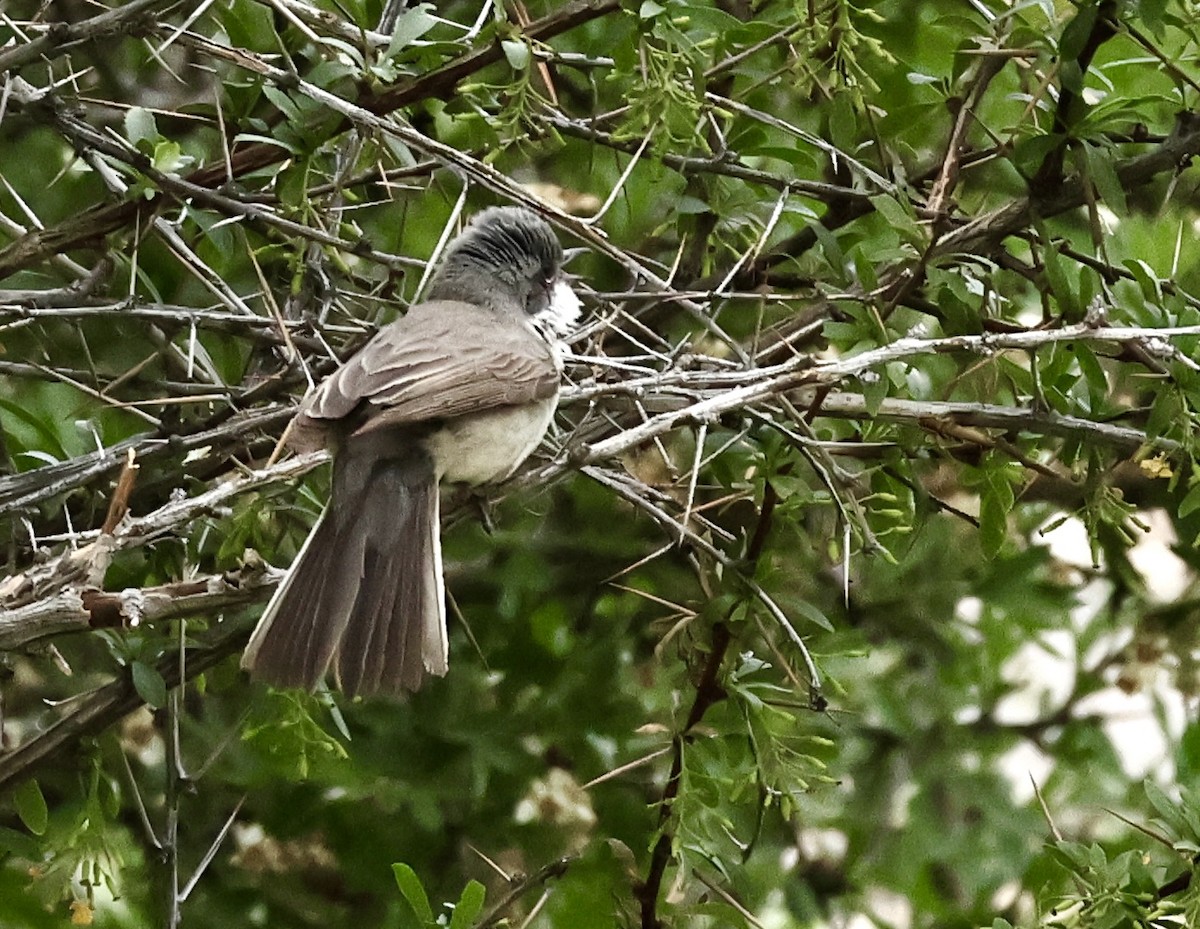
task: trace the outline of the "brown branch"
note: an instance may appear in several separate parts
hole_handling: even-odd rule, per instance
[[[101,534],[112,534],[128,511],[129,505],[129,499],[135,483],[139,467],[136,462],[136,450],[131,448],[127,450],[126,460],[110,503],[108,511],[101,529]]]
[[[503,52],[499,42],[495,41],[484,47],[471,52],[444,66],[389,89],[362,103],[363,107],[378,115],[389,113],[418,101],[432,98],[446,99],[463,79],[489,65],[503,60]],[[619,0],[572,0],[559,6],[550,14],[529,24],[522,31],[527,38],[539,42],[544,42],[590,21],[620,10]]]
[[[1052,133],[1062,136],[1053,149],[1048,152],[1030,184],[1030,189],[1036,194],[1048,193],[1062,181],[1065,154],[1069,145],[1069,131],[1076,118],[1077,102],[1082,99],[1083,83],[1095,54],[1102,45],[1117,34],[1117,28],[1113,18],[1119,5],[1113,0],[1103,0],[1097,5],[1085,4],[1080,7],[1075,18],[1064,30],[1064,34],[1085,17],[1094,18],[1086,40],[1075,58],[1059,62],[1058,72],[1061,78],[1069,67],[1074,73],[1070,82],[1063,79],[1055,112]]]
[[[727,157],[700,157],[661,152],[654,156],[661,163],[679,172],[681,176],[688,177],[695,174],[710,174],[734,178],[778,190],[787,190],[823,202],[859,202],[866,212],[870,210],[870,196],[867,192],[827,182],[802,179],[786,178],[743,165],[732,152]],[[541,115],[546,123],[564,134],[596,143],[631,155],[639,149],[640,141],[618,138],[612,134],[596,128],[588,121],[574,120],[558,112],[549,111]]]
[[[675,734],[672,741],[672,759],[667,781],[659,802],[659,835],[654,845],[646,878],[635,890],[640,905],[641,929],[660,929],[662,924],[656,913],[664,877],[672,856],[673,835],[669,828],[671,813],[682,783],[684,747],[711,706],[724,699],[726,694],[719,682],[719,675],[729,647],[733,640],[727,617],[713,625],[709,652],[696,687],[696,692],[683,729]],[[765,547],[778,498],[771,482],[766,481],[763,502],[746,558],[751,566],[757,563]]]
[[[72,709],[37,735],[10,751],[0,753],[0,796],[32,776],[43,766],[73,754],[78,757],[78,740],[98,734],[144,703],[133,684],[131,676],[126,674],[71,702]],[[249,636],[249,626],[227,623],[198,647],[188,649],[186,663],[187,679],[191,680],[242,648]],[[181,683],[179,656],[173,651],[158,661],[156,668],[170,689]]]
[[[970,80],[971,86],[966,99],[956,99],[955,121],[946,148],[941,167],[931,189],[927,202],[928,210],[939,217],[948,210],[952,193],[957,183],[962,163],[968,129],[974,120],[976,111],[993,78],[997,75],[1007,61],[999,56],[983,56],[974,62],[965,78]]]
[[[530,890],[563,876],[574,862],[579,858],[575,855],[568,855],[550,862],[529,875],[515,875],[511,878],[503,896],[485,913],[474,924],[475,929],[486,929],[500,922],[508,910],[519,898]]]
[[[93,207],[51,228],[33,230],[0,250],[0,279],[61,253],[92,245],[118,229],[135,225],[156,209],[155,203],[139,199]],[[469,52],[442,67],[415,78],[403,85],[360,99],[358,106],[376,116],[382,116],[424,99],[445,97],[462,79],[504,57],[499,42]],[[224,162],[201,167],[182,179],[189,184],[211,189],[278,162],[289,156],[275,145],[256,143],[234,151],[227,166]],[[576,26],[619,10],[619,0],[574,0],[531,24],[524,33],[535,41],[546,41]],[[348,129],[352,121],[347,117],[337,131]]]
[[[158,18],[153,14],[160,8],[168,8],[179,4],[179,0],[132,0],[91,18],[75,23],[52,23],[47,26],[43,35],[22,45],[18,45],[0,53],[0,72],[15,72],[26,64],[55,55],[64,54],[79,44],[119,35],[134,35],[151,31]]]
[[[268,565],[258,564],[233,572],[149,587],[113,592],[75,585],[68,586],[45,598],[18,608],[0,610],[0,650],[15,650],[54,636],[100,628],[129,628],[190,616],[210,615],[265,599],[286,573]]]
[[[1126,455],[1133,455],[1148,448],[1175,454],[1181,446],[1173,440],[1150,436],[1136,429],[1045,411],[971,402],[918,401],[887,397],[875,408],[861,394],[832,392],[823,397],[820,415],[841,418],[918,422],[925,420],[945,420],[960,425],[1088,441],[1109,447]]]
[[[975,218],[942,238],[933,251],[938,255],[961,253],[986,254],[993,249],[1007,236],[1015,234],[1037,219],[1058,215],[1086,204],[1085,179],[1075,174],[1043,196],[1035,194],[1018,199],[985,215]],[[1119,180],[1127,190],[1138,188],[1163,172],[1173,172],[1187,166],[1200,152],[1200,114],[1187,111],[1179,114],[1175,131],[1152,151],[1119,162],[1114,168]]]
[[[171,454],[183,454],[212,446],[214,458],[221,454],[220,449],[245,442],[248,435],[258,432],[269,433],[279,430],[294,412],[290,406],[273,406],[238,415],[227,422],[187,434],[164,435],[149,433],[133,437],[102,450],[78,456],[69,460],[0,478],[0,513],[36,504],[66,491],[79,487],[121,465],[130,449],[135,449],[141,462]]]

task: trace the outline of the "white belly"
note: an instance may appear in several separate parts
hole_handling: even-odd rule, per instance
[[[426,440],[442,479],[452,482],[478,484],[502,480],[512,473],[539,444],[550,424],[557,404],[557,397],[551,397],[532,405],[506,408],[449,420],[444,427]]]

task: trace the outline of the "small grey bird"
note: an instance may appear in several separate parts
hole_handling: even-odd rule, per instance
[[[556,409],[562,366],[561,339],[580,315],[580,303],[562,275],[563,250],[548,224],[527,209],[507,207],[485,209],[449,247],[424,301],[387,326],[305,398],[290,427],[289,445],[302,452],[329,446],[334,455],[331,499],[254,631],[241,663],[253,676],[277,686],[314,689],[331,667],[336,684],[349,695],[397,694],[418,689],[427,675],[446,674],[447,640],[439,522],[439,481],[482,484],[504,479],[538,446]]]

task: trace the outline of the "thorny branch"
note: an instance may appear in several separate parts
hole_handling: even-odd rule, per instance
[[[143,199],[96,207],[55,228],[35,230],[0,251],[0,279],[55,255],[88,245],[119,229],[132,227],[154,209],[152,204]],[[504,57],[497,41],[483,48],[470,51],[444,66],[420,76],[400,87],[382,92],[378,98],[362,100],[358,105],[340,110],[347,121],[342,130],[365,116],[368,122],[422,100],[445,96],[463,79]],[[274,144],[258,143],[232,152],[227,163],[199,168],[184,180],[200,187],[214,188],[228,181],[279,162],[287,153]],[[544,41],[597,17],[617,11],[617,0],[574,0],[523,30],[531,40]],[[202,41],[205,51],[219,59],[229,57],[236,63],[254,69],[288,87],[294,79],[294,74],[268,65],[249,54]]]
[[[543,453],[495,496],[584,472],[647,515],[698,559],[738,574],[802,652],[805,645],[769,594],[750,579],[767,546],[779,497],[767,473],[757,519],[745,540],[701,508],[707,436],[745,451],[765,424],[781,426],[797,448],[821,451],[791,460],[818,470],[839,454],[866,468],[893,445],[864,438],[867,425],[916,424],[932,450],[966,430],[1041,476],[1070,478],[1054,457],[1055,441],[1098,449],[1108,461],[1158,454],[1183,464],[1191,444],[1151,428],[1139,401],[1117,398],[1106,413],[1048,405],[1035,389],[1013,403],[869,395],[869,385],[935,357],[956,364],[961,379],[1002,359],[1036,370],[1037,355],[1076,346],[1130,350],[1163,384],[1172,385],[1172,365],[1196,371],[1187,350],[1200,326],[1109,325],[1100,312],[1076,324],[1050,315],[1033,325],[979,308],[977,334],[902,335],[884,325],[897,304],[944,324],[947,314],[923,285],[927,267],[1019,266],[1009,239],[1041,245],[1047,221],[1095,201],[1091,178],[1062,173],[1075,91],[1060,92],[1053,128],[1064,136],[1026,193],[972,213],[956,201],[962,179],[972,167],[1006,155],[1005,147],[971,148],[983,103],[1015,58],[1001,54],[979,61],[931,165],[901,185],[892,169],[769,112],[730,78],[703,99],[706,147],[657,151],[652,128],[638,138],[612,112],[600,118],[541,100],[529,113],[541,133],[562,135],[621,163],[623,183],[641,161],[719,190],[745,186],[766,207],[732,232],[712,210],[668,249],[624,244],[573,212],[567,200],[518,183],[483,153],[470,154],[439,137],[434,121],[402,118],[415,105],[460,94],[465,81],[506,58],[497,33],[393,84],[324,85],[284,56],[237,48],[190,18],[199,5],[140,0],[76,22],[26,24],[27,38],[0,50],[5,120],[21,120],[57,131],[82,161],[112,181],[102,199],[47,227],[13,192],[14,217],[1,216],[0,280],[20,275],[0,296],[0,336],[29,340],[31,355],[0,360],[0,378],[67,383],[110,413],[150,407],[160,416],[93,450],[0,476],[0,513],[12,527],[7,578],[0,582],[0,649],[22,649],[69,632],[231,612],[267,596],[283,574],[251,553],[240,568],[127,590],[107,590],[104,572],[114,553],[188,535],[198,520],[220,522],[236,499],[301,477],[324,460],[320,455],[265,464],[304,385],[355,346],[383,311],[403,306],[397,284],[404,270],[427,266],[418,256],[390,253],[356,227],[346,201],[322,216],[289,207],[277,181],[301,154],[240,126],[221,109],[200,119],[223,139],[218,152],[191,171],[165,167],[104,122],[76,90],[78,75],[55,70],[97,42],[131,34],[190,55],[206,73],[232,74],[311,105],[329,120],[322,143],[343,142],[346,162],[327,176],[315,169],[307,198],[355,187],[369,206],[404,207],[389,186],[403,174],[432,189],[450,177],[463,201],[475,189],[539,210],[594,256],[612,292],[584,292],[595,319],[579,335],[562,396],[560,424]],[[860,279],[841,293],[789,268],[810,250],[877,209],[881,198],[897,198],[928,226],[924,252],[883,263],[873,283]],[[734,633],[728,618],[713,624],[687,713],[672,739],[670,769],[657,805],[659,832],[638,891],[643,929],[656,929],[674,834],[673,806],[683,783],[684,749],[717,701]],[[293,286],[294,265],[237,291],[194,248],[209,229],[226,230],[253,257],[281,243],[309,256],[304,272],[332,281],[322,298],[333,314],[279,313],[274,294]],[[130,681],[122,677],[78,699],[49,729],[0,757],[0,792],[141,703]],[[1175,176],[1200,153],[1200,116],[1184,110],[1173,132],[1114,145],[1111,170],[1127,191]],[[615,61],[560,51],[545,44],[581,25],[621,13],[617,0],[573,0],[515,33],[548,68],[613,70]],[[177,261],[221,291],[217,308],[136,298],[140,249],[168,240]],[[384,30],[364,30],[306,2],[278,0],[323,45],[375,55],[391,41]],[[730,147],[733,120],[776,135],[831,169],[819,179]],[[170,686],[202,672],[241,647],[247,630],[223,623],[183,661],[168,653],[158,668]],[[123,518],[108,521],[82,500],[108,497],[111,474],[133,453],[144,470]],[[829,323],[846,323],[848,304],[879,320],[870,344],[830,349]],[[142,360],[119,367],[91,350],[98,332],[136,332]],[[786,54],[793,24],[711,66],[708,77],[728,76],[748,54]],[[1114,4],[1102,3],[1078,64],[1085,72],[1098,46],[1115,35]],[[208,352],[208,339],[235,346],[252,361],[226,382]],[[630,460],[651,448],[671,475],[659,485],[627,476]],[[1061,254],[1114,284],[1138,275],[1063,247]],[[839,472],[830,492],[854,498],[858,472]],[[786,210],[804,215],[815,204],[826,213],[774,231]],[[695,428],[694,456],[681,453],[674,436]],[[1152,285],[1196,307],[1174,280]],[[688,337],[668,341],[681,311],[688,315]],[[1033,459],[1017,446],[1033,436],[1047,456]],[[122,267],[130,292],[114,292],[112,267]],[[565,858],[533,876],[540,883],[568,867]],[[807,652],[812,702],[819,702],[818,680]],[[356,164],[359,142],[379,164]],[[777,327],[751,325],[770,312]],[[1036,261],[1021,271],[1037,285]],[[504,899],[483,920],[499,919]]]

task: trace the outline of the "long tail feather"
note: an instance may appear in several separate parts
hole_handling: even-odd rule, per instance
[[[350,695],[395,694],[418,689],[427,674],[443,675],[447,668],[445,619],[438,516],[438,485],[432,462],[411,443],[398,442],[395,435],[370,434],[352,437],[336,457],[332,500],[306,541],[290,573],[266,608],[242,659],[242,666],[274,686],[314,689],[331,665],[338,685]]]

